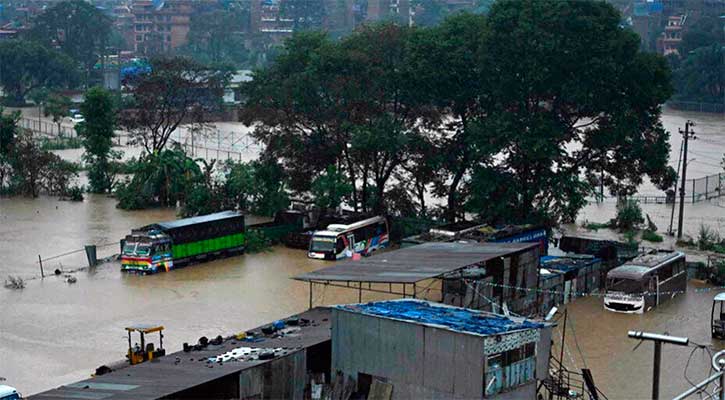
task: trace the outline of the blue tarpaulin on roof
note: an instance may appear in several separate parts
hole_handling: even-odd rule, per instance
[[[474,310],[443,306],[436,306],[424,301],[404,300],[400,301],[385,301],[362,304],[342,305],[336,307],[348,311],[424,324],[439,325],[455,331],[472,333],[484,335],[494,335],[522,329],[536,329],[543,328],[544,324],[525,320],[518,322],[504,316],[495,315]]]

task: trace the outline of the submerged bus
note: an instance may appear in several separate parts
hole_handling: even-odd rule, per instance
[[[318,231],[314,233],[310,242],[308,257],[316,259],[334,260],[351,257],[353,253],[368,255],[374,251],[387,247],[389,243],[389,231],[387,219],[381,216],[377,216],[347,225],[337,224],[328,225],[326,230]]]
[[[605,309],[616,312],[629,313],[643,313],[687,289],[687,275],[684,252],[657,252],[657,253],[640,256],[619,267],[610,270],[607,274],[604,302]]]
[[[245,235],[244,214],[232,211],[225,211],[216,213],[173,221],[152,224],[133,231],[122,240],[122,251],[121,258],[122,270],[147,274],[170,270],[188,263],[214,257],[223,257],[243,253],[245,246]]]

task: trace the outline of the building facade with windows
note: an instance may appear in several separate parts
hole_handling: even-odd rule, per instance
[[[520,318],[461,308],[420,300],[402,299],[397,300],[335,306],[332,310],[332,372],[338,374],[332,379],[354,388],[359,396],[374,396],[385,392],[390,399],[444,398],[536,399],[537,380],[547,379],[551,344],[551,325]]]

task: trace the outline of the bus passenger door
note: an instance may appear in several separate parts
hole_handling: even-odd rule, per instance
[[[349,251],[350,249],[351,254],[355,252],[355,242],[354,233],[353,235],[352,233],[347,235],[348,245]]]
[[[654,306],[660,305],[659,304],[659,277],[655,275],[655,276],[650,277],[649,284],[647,289],[648,293],[648,297],[654,297]]]

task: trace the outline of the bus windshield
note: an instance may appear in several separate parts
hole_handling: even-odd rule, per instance
[[[621,292],[627,294],[641,294],[643,286],[641,282],[636,280],[620,278],[609,278],[607,284],[607,290],[614,292]]]
[[[332,237],[313,237],[311,244],[310,251],[315,252],[334,252],[335,246],[336,238]]]
[[[150,252],[151,246],[148,244],[139,243],[136,249],[136,254],[139,255],[148,255]]]
[[[133,255],[135,251],[136,245],[136,243],[128,243],[124,245],[123,250],[123,254],[129,255]]]

